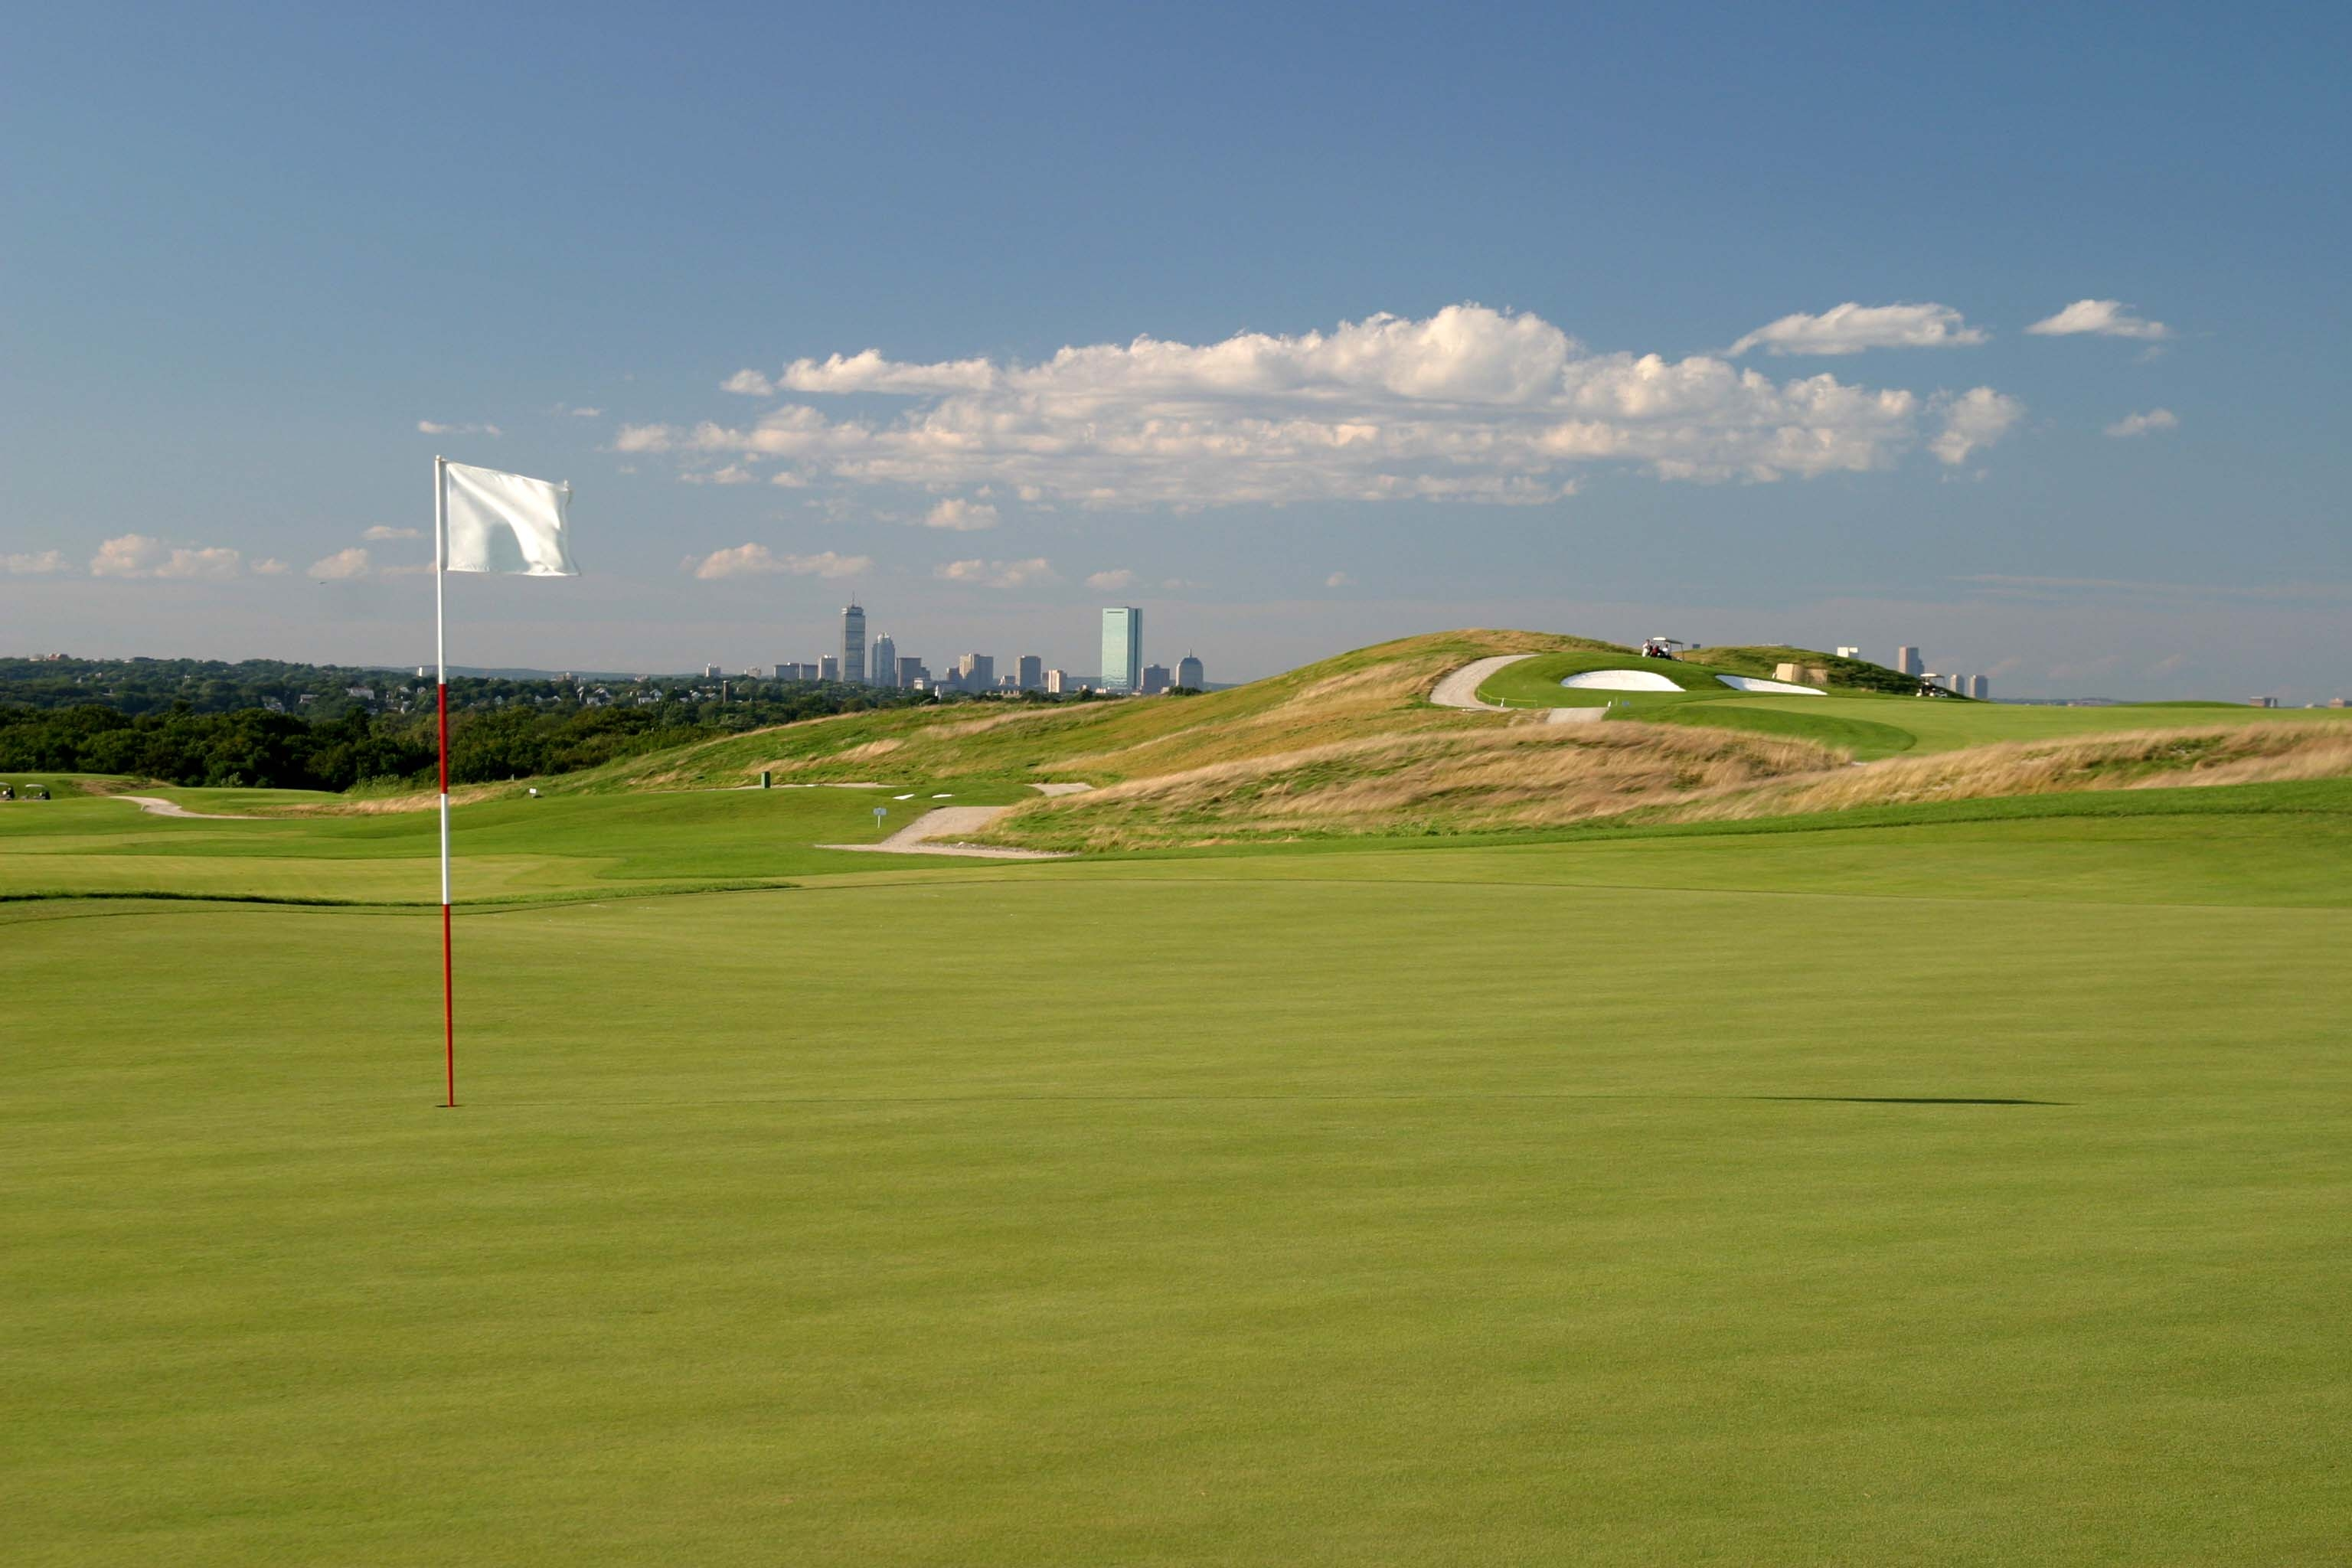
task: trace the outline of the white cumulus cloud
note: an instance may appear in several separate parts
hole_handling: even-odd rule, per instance
[[[1540,317],[1463,304],[1418,321],[1386,315],[1294,335],[1245,332],[1202,346],[1151,339],[1066,348],[1038,364],[969,360],[906,364],[874,352],[793,362],[772,384],[782,393],[885,395],[910,400],[902,414],[831,414],[808,401],[785,401],[747,426],[662,423],[623,426],[613,443],[617,452],[777,464],[830,484],[972,491],[994,486],[1039,506],[1191,509],[1213,505],[1417,499],[1506,504],[1546,504],[1573,491],[1579,472],[1599,463],[1636,466],[1669,480],[1765,480],[1887,468],[1927,440],[1925,403],[1910,391],[1850,384],[1826,374],[1779,380],[1720,357],[1593,353]],[[1969,341],[1958,319],[1909,329]]]
[[[1091,574],[1085,579],[1087,586],[1099,592],[1120,592],[1132,587],[1138,580],[1137,574],[1128,569],[1110,569]]]
[[[1940,394],[1930,402],[1934,411],[1941,416],[1941,428],[1930,443],[1930,449],[1939,460],[1950,466],[1964,463],[1973,452],[2000,441],[2024,414],[2022,402],[1983,385],[1959,395]]]
[[[1059,583],[1059,576],[1044,557],[1017,561],[968,559],[943,563],[934,568],[934,576],[941,580],[1000,589],[1008,589]]]
[[[1325,587],[1335,589],[1354,585],[1357,580],[1343,570],[1331,572],[1325,581]]]
[[[2142,413],[2133,413],[2105,426],[2104,433],[2112,437],[2137,437],[2155,431],[2163,431],[2176,428],[2180,421],[2169,409],[2159,407]]]
[[[232,548],[174,546],[150,536],[132,533],[104,541],[89,565],[91,575],[142,579],[225,580],[237,575],[243,560],[239,552]]]
[[[1970,346],[1987,342],[1988,333],[1966,324],[1958,310],[1935,303],[1864,306],[1849,301],[1817,315],[1801,312],[1784,316],[1741,338],[1727,352],[1735,358],[1759,345],[1774,355],[1848,355],[1876,348]]]
[[[266,558],[256,559],[250,565],[250,571],[257,575],[270,576],[285,575],[291,569],[286,562],[274,558]]]
[[[347,581],[365,577],[370,572],[371,563],[368,552],[364,548],[352,547],[335,552],[313,563],[307,574],[319,581]]]
[[[417,432],[429,435],[478,435],[496,437],[502,436],[502,429],[494,424],[483,423],[450,423],[421,419],[416,424]]]
[[[961,531],[974,531],[994,527],[998,521],[998,510],[992,504],[969,501],[960,498],[942,499],[930,509],[923,520],[926,526],[936,529]]]
[[[738,371],[719,384],[721,390],[740,395],[760,396],[773,395],[775,385],[766,375],[753,369],[746,368]]]
[[[710,484],[728,486],[757,482],[758,475],[741,463],[730,463],[712,471],[689,470],[678,476],[685,482],[692,484]]]
[[[68,563],[62,552],[52,549],[36,552],[17,552],[0,554],[0,574],[14,575],[46,575],[64,573],[69,569]]]
[[[364,540],[372,542],[384,542],[419,540],[425,537],[424,531],[415,528],[397,527],[386,525],[373,525],[365,530],[362,535]]]
[[[681,566],[700,580],[714,580],[738,576],[773,574],[814,575],[828,579],[848,578],[872,570],[872,558],[864,555],[845,556],[830,551],[814,554],[779,554],[754,542],[739,546],[717,551],[698,560],[690,556]]]
[[[2070,335],[2091,334],[2143,340],[2162,340],[2171,336],[2170,329],[2161,322],[2135,316],[2129,305],[2112,300],[2084,299],[2072,303],[2056,313],[2024,329],[2027,332],[2038,335]]]

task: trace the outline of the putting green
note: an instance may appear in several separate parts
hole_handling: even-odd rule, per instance
[[[2332,784],[1861,817],[1833,828],[1598,835],[1551,844],[1038,864],[823,868],[806,838],[843,831],[830,805],[739,795],[621,800],[610,818],[476,807],[478,853],[554,887],[627,889],[785,866],[796,888],[482,910],[459,919],[464,1107],[438,1111],[437,920],[428,911],[64,900],[0,904],[0,983],[17,1053],[1,1089],[0,1337],[7,1373],[0,1489],[13,1554],[28,1563],[1219,1563],[2326,1561],[2352,1530],[2345,1205],[2352,791]],[[81,848],[16,853],[76,824],[0,839],[0,858],[215,866],[250,878],[407,875],[414,825],[371,818],[177,824],[111,810]]]

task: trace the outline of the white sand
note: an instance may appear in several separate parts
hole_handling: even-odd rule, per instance
[[[1601,689],[1632,691],[1678,691],[1684,689],[1665,675],[1652,671],[1633,669],[1612,669],[1582,672],[1564,679],[1559,683],[1562,687],[1581,689]]]
[[[1741,691],[1760,693],[1814,695],[1826,695],[1821,689],[1769,679],[1728,675],[1718,675],[1716,679],[1727,685]]]

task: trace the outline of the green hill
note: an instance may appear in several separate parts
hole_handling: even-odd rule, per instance
[[[1554,633],[1467,629],[1395,639],[1210,695],[1055,704],[992,701],[848,713],[705,740],[535,782],[544,795],[585,796],[754,788],[764,773],[779,784],[859,784],[1024,804],[984,836],[1005,846],[1098,851],[1310,838],[1517,832],[1637,816],[1836,809],[1888,801],[2116,787],[2159,775],[2245,779],[2335,776],[2346,713],[2177,705],[2039,708],[1890,694],[1883,668],[1782,647],[1711,648],[1690,659],[1644,660],[1623,646]],[[1444,675],[1498,653],[1528,655],[1489,678],[1480,694],[1508,711],[1435,707],[1429,695]],[[1739,692],[1717,677],[1770,672],[1780,663],[1826,665],[1832,683],[1822,696]],[[1628,692],[1561,687],[1567,675],[1616,667],[1664,675],[1675,690]],[[374,815],[429,805],[414,788],[394,795],[317,797],[296,811]],[[1843,775],[1854,761],[1968,755],[1926,773]],[[1551,723],[1543,709],[1602,707],[1604,722]],[[526,781],[460,791],[467,802],[520,795]],[[1030,784],[1092,785],[1084,795],[1031,799]],[[2188,748],[2144,743],[2147,734],[2203,736]]]

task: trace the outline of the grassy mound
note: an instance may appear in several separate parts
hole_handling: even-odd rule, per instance
[[[1523,831],[1648,809],[1732,801],[1770,784],[1753,805],[1708,805],[1729,813],[1838,808],[1850,786],[1832,780],[1850,762],[2066,742],[2085,734],[2208,727],[2220,710],[2206,706],[2026,708],[1885,694],[1879,667],[1780,647],[1709,648],[1694,660],[1644,660],[1622,645],[1538,632],[1470,629],[1420,636],[1361,648],[1231,690],[1194,697],[1049,704],[996,701],[847,714],[716,739],[536,783],[551,798],[746,789],[765,771],[783,784],[879,784],[897,793],[953,790],[968,801],[1022,801],[1034,783],[1086,783],[1094,794],[1029,804],[987,837],[1005,846],[1104,850],[1278,839]],[[1609,726],[1549,726],[1533,715],[1438,709],[1427,699],[1441,678],[1479,658],[1526,654],[1481,689],[1486,699],[1525,708],[1613,706]],[[1717,676],[1769,673],[1780,661],[1827,664],[1833,681],[1825,697],[1738,693]],[[290,810],[399,817],[432,804],[415,793],[314,798]],[[1616,667],[1664,674],[1678,690],[1629,693],[1562,689],[1563,676]],[[2280,742],[2259,766],[2320,771],[2344,765],[2338,749]],[[2342,714],[2283,710],[2245,721],[2276,731],[2343,733]],[[2210,763],[2157,746],[2135,764],[2149,774],[2200,778]],[[2101,771],[2067,765],[2032,788],[2105,788]],[[459,790],[467,805],[520,796],[523,782]],[[1952,776],[2020,780],[2012,757]],[[1814,775],[1822,787],[1799,790],[1791,781]]]
[[[1349,741],[1131,781],[1084,795],[1026,804],[991,826],[988,841],[1023,847],[1092,851],[1370,835],[1480,833],[1553,826],[1625,811],[1632,803],[1685,799],[1792,775],[1814,775],[1839,765],[1836,755],[1808,742],[1626,725],[1569,727],[1523,723]]]

